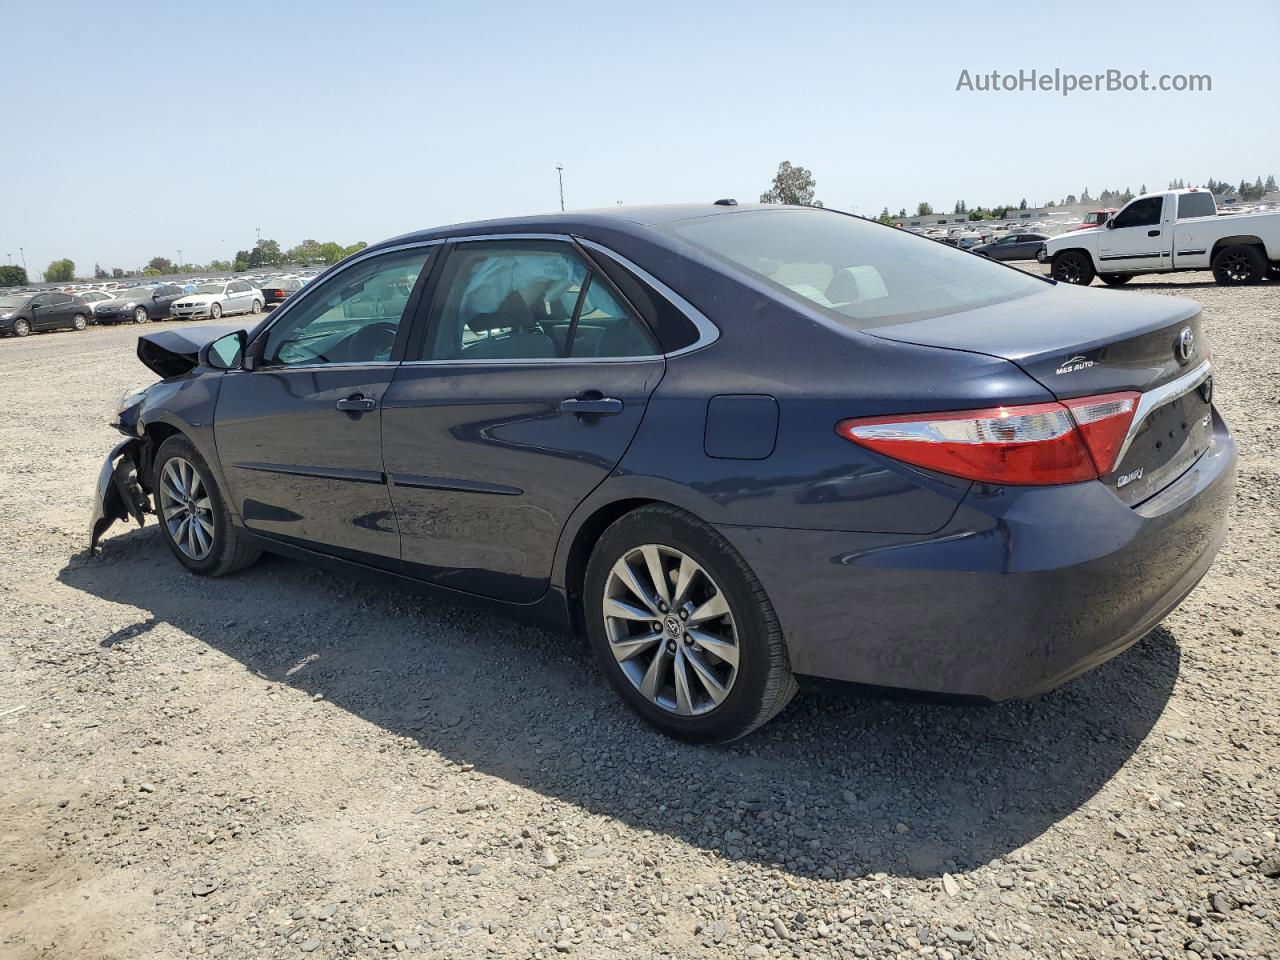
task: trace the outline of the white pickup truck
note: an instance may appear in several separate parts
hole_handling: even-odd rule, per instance
[[[1212,193],[1202,189],[1184,189],[1138,196],[1098,227],[1059,235],[1046,240],[1036,259],[1050,264],[1054,280],[1088,286],[1096,275],[1109,285],[1120,285],[1139,274],[1211,269],[1219,284],[1246,284],[1280,276],[1280,213],[1262,213],[1219,216]]]

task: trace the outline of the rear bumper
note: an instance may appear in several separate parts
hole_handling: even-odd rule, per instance
[[[1029,696],[1048,690],[1120,653],[1161,621],[1194,587],[1208,569],[1225,535],[1236,470],[1236,450],[1224,423],[1214,414],[1214,441],[1205,454],[1177,480],[1140,506],[1127,507],[1099,481],[1044,488],[973,488],[947,527],[925,538],[743,527],[721,527],[759,576],[776,608],[797,674],[884,687],[997,701]]]

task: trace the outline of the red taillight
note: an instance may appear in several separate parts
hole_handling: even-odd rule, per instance
[[[913,465],[978,481],[1015,485],[1054,485],[1091,480],[1112,470],[1137,406],[1137,393],[1120,393],[1068,401],[945,413],[851,419],[837,423],[837,433],[856,444]]]

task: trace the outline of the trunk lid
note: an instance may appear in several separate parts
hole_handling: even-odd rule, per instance
[[[865,333],[889,340],[985,354],[1012,361],[1060,400],[1133,390],[1142,395],[1126,446],[1113,471],[1102,479],[1130,506],[1148,498],[1178,477],[1205,451],[1211,439],[1209,346],[1202,333],[1200,305],[1186,299],[1056,285],[1032,296],[957,314],[870,328]],[[1189,350],[1181,344],[1189,336]]]

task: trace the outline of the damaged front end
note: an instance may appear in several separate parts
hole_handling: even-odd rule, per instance
[[[145,514],[152,512],[149,495],[143,487],[143,440],[133,436],[116,445],[107,457],[98,475],[90,526],[90,552],[94,550],[102,534],[117,520],[126,520],[131,517],[141,526],[145,524]]]

